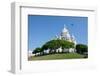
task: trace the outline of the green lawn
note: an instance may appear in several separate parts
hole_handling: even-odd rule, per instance
[[[84,56],[76,53],[63,53],[61,54],[52,54],[41,56],[33,56],[29,58],[30,62],[32,60],[50,60],[63,59],[75,59],[84,58]]]

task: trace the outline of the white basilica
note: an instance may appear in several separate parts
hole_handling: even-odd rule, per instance
[[[56,35],[56,38],[55,39],[68,40],[66,41],[73,42],[76,46],[76,41],[74,35],[71,35],[68,29],[64,23],[64,27],[61,32],[60,36]]]
[[[60,35],[56,35],[55,39],[61,39],[66,40],[70,42],[73,42],[75,45],[75,47],[77,43],[75,39],[74,35],[71,35],[67,27],[66,26],[65,24],[64,27],[61,32]],[[68,49],[64,49],[63,52],[67,52],[72,53],[76,52],[76,49],[74,48],[70,48]],[[56,52],[62,52],[62,47],[58,47],[60,48],[56,49]],[[49,50],[44,50],[45,53],[49,53],[50,50],[48,49]],[[53,50],[52,49],[52,51],[53,51]]]

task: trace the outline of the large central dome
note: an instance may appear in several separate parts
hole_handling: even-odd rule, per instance
[[[62,31],[61,30],[61,34],[62,38],[66,39],[70,39],[70,35],[68,29],[67,29],[65,24],[64,23],[64,27]]]
[[[72,42],[76,44],[76,41],[74,36],[70,34],[69,30],[68,29],[64,23],[64,27],[61,32],[60,36],[55,35],[57,36],[56,37],[57,39],[61,39],[66,40]]]
[[[64,27],[61,33],[61,39],[67,40],[71,42],[72,42],[71,36],[67,28],[66,29],[66,25],[64,23]]]

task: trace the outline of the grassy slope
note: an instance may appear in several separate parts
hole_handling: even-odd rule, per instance
[[[74,59],[83,58],[83,55],[82,55],[75,53],[67,53],[69,54],[64,53],[62,54],[53,54],[41,56],[34,57],[33,55],[30,59],[29,57],[29,60],[48,60],[61,59]]]

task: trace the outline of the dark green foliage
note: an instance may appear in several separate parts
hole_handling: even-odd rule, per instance
[[[60,39],[56,40],[53,40],[49,41],[42,46],[42,50],[51,49],[49,50],[55,50],[61,47],[63,48],[61,49],[70,48],[74,48],[74,43],[64,40],[58,40]],[[56,51],[54,51],[54,52],[55,52]]]
[[[50,49],[49,54],[56,53],[56,49],[60,48],[60,46],[63,50],[64,49],[74,48],[74,43],[64,40],[62,40],[56,39],[58,40],[51,40],[47,42],[40,48],[39,47],[32,51],[34,52],[32,52],[33,54],[40,53],[40,55],[44,55],[45,54],[44,51],[45,50],[49,49],[49,51]],[[62,50],[62,52],[63,52],[63,51]]]
[[[77,44],[76,47],[77,52],[76,50],[77,53],[86,55],[88,52],[88,46],[86,45],[81,44]]]
[[[60,40],[60,44],[63,49],[66,48],[74,48],[74,43],[64,40]]]
[[[41,52],[41,48],[37,47],[39,48],[36,48],[35,51],[34,49],[32,53],[35,54]]]

